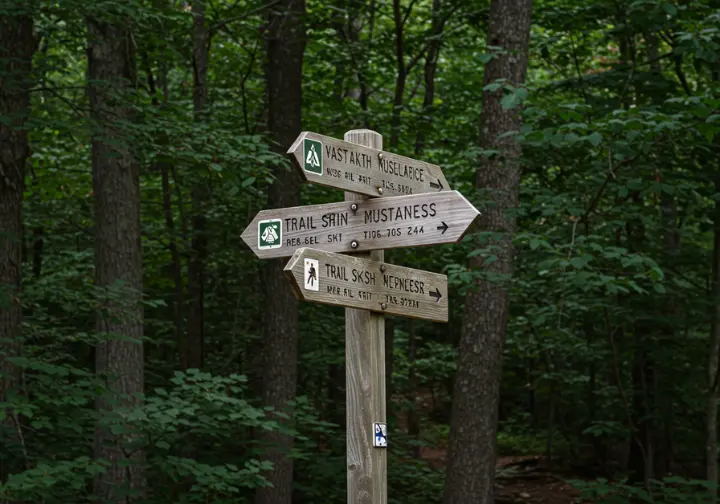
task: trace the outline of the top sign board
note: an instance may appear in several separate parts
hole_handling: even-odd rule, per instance
[[[439,193],[404,196],[266,210],[260,211],[242,234],[242,238],[259,258],[290,257],[298,248],[309,247],[330,252],[349,252],[458,242],[479,214],[478,210],[457,191],[444,191]]]
[[[393,196],[440,192],[450,190],[440,167],[436,165],[310,132],[302,132],[287,152],[304,178],[309,182],[370,196]]]

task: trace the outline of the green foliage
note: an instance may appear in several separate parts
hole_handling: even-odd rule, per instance
[[[688,479],[677,476],[670,476],[659,481],[651,480],[651,492],[642,487],[630,485],[622,482],[611,482],[603,478],[599,478],[595,481],[590,482],[580,481],[569,481],[574,487],[581,490],[581,497],[598,504],[627,504],[639,502],[674,504],[704,504],[712,501],[708,493],[713,489],[717,490],[717,486],[705,481]]]
[[[720,117],[720,12],[714,2],[535,0],[530,61],[526,85],[516,87],[505,80],[484,83],[483,67],[504,49],[486,45],[488,1],[440,2],[450,14],[442,36],[432,105],[425,104],[425,58],[434,1],[403,2],[405,63],[413,61],[400,108],[398,146],[389,146],[398,68],[392,2],[309,1],[303,75],[303,129],[339,137],[349,129],[370,127],[385,135],[385,148],[441,165],[453,189],[461,190],[485,213],[493,203],[486,191],[474,188],[476,170],[501,152],[479,148],[483,92],[502,94],[502,108],[523,115],[524,126],[504,135],[523,144],[514,275],[502,277],[468,265],[470,260],[487,265],[497,260],[496,236],[476,228],[458,245],[388,251],[391,262],[448,274],[451,314],[447,326],[395,318],[390,405],[389,501],[427,504],[441,501],[444,470],[441,456],[448,436],[451,395],[464,297],[479,277],[508,287],[511,308],[505,352],[498,444],[501,454],[544,453],[551,444],[554,457],[610,473],[630,473],[623,455],[641,428],[653,430],[657,467],[702,479],[707,351],[714,300],[709,294],[718,195],[715,185]],[[193,106],[192,15],[186,3],[139,0],[131,2],[12,2],[0,3],[0,14],[34,13],[37,38],[29,122],[31,151],[23,207],[23,350],[9,361],[23,372],[23,379],[0,406],[1,461],[12,473],[0,490],[9,501],[73,503],[89,501],[93,479],[108,463],[91,457],[93,434],[98,426],[126,435],[128,451],[143,451],[151,502],[251,502],[253,489],[265,484],[266,447],[255,443],[261,428],[294,435],[295,498],[317,504],[345,501],[345,399],[343,310],[308,304],[301,305],[297,393],[293,414],[265,410],[261,400],[262,338],[269,301],[262,297],[263,268],[238,237],[255,212],[266,206],[272,166],[292,167],[267,136],[264,66],[265,23],[262,1],[206,1],[210,49],[207,121],[196,121]],[[132,123],[113,123],[136,153],[141,166],[145,391],[142,403],[117,405],[112,414],[97,415],[94,402],[109,392],[93,367],[95,346],[113,335],[98,334],[93,320],[109,300],[120,304],[128,297],[120,284],[101,292],[94,284],[94,213],[88,97],[85,18],[90,13],[129,24],[137,60],[137,88],[123,97],[137,115]],[[206,217],[208,246],[204,283],[204,369],[180,373],[179,348],[187,330],[187,275],[192,246],[192,218],[196,212]],[[704,502],[703,481],[666,478],[651,485],[654,502]],[[600,480],[581,486],[585,496],[598,502],[648,501],[648,489]],[[341,192],[309,184],[302,188],[302,205],[340,200]],[[419,436],[406,433],[409,412],[420,417]],[[193,208],[193,188],[207,188],[208,200]],[[426,134],[422,153],[416,152],[419,130]],[[177,289],[185,295],[177,311]]]

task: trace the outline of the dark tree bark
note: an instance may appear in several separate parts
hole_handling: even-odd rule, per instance
[[[718,443],[717,439],[718,401],[718,386],[720,374],[720,233],[720,201],[715,201],[715,221],[713,256],[711,269],[712,273],[712,287],[711,291],[712,299],[710,342],[708,356],[708,388],[706,422],[706,452],[705,456],[706,468],[706,477],[709,481],[718,482],[718,462],[717,458]],[[717,489],[710,489],[711,502],[717,502]],[[715,190],[720,192],[720,177],[715,180]]]
[[[426,138],[432,123],[432,116],[435,93],[435,77],[437,69],[437,64],[442,42],[440,37],[443,31],[445,20],[441,14],[442,0],[433,0],[432,11],[432,23],[426,58],[424,68],[424,83],[425,87],[423,101],[423,108],[417,131],[416,138],[415,153],[420,154],[425,151]]]
[[[43,227],[39,226],[33,230],[33,243],[32,266],[33,277],[36,279],[40,278],[42,270],[42,266],[44,243],[44,231]]]
[[[408,405],[407,429],[409,437],[414,441],[419,441],[420,433],[420,415],[416,405],[417,387],[418,382],[416,368],[417,343],[415,323],[410,319],[408,331],[408,352],[407,356],[408,362],[408,382],[407,397]],[[416,459],[420,459],[420,447],[417,443],[412,446],[412,451],[413,455]]]
[[[635,325],[633,362],[632,373],[633,393],[631,410],[633,426],[636,431],[631,441],[628,460],[629,483],[642,483],[646,489],[651,490],[651,481],[653,477],[654,461],[654,446],[653,441],[654,423],[651,416],[654,409],[653,385],[654,381],[654,362],[649,348],[654,344],[652,340],[652,324],[647,321],[639,320]]]
[[[458,368],[454,386],[450,440],[444,504],[491,504],[493,500],[497,422],[503,353],[509,310],[508,290],[501,282],[481,279],[466,297],[461,338],[458,349]],[[481,247],[492,245],[497,246],[497,260],[486,265],[480,255],[472,259],[471,266],[493,275],[508,277],[513,273],[513,253],[512,238],[516,228],[516,221],[512,211],[518,207],[521,147],[513,137],[498,138],[502,133],[519,130],[522,120],[518,109],[503,110],[501,103],[503,90],[483,93],[483,109],[481,121],[481,144],[483,148],[498,150],[500,154],[480,163],[477,170],[476,188],[486,190],[485,199],[492,201],[482,209],[481,227],[495,236],[489,243],[478,243]],[[514,86],[523,86],[527,67],[532,0],[491,0],[487,46],[503,47],[506,52],[497,54],[485,68],[484,83],[489,84],[503,77]]]
[[[36,47],[31,12],[23,13],[21,8],[17,14],[0,16],[0,115],[3,119],[0,123],[0,403],[5,401],[9,392],[20,384],[21,370],[8,362],[6,358],[18,355],[21,347],[21,324],[22,312],[21,301],[22,227],[21,211],[24,187],[25,166],[30,154],[27,131],[24,127],[30,111],[29,91],[32,58]],[[14,411],[6,411],[7,416],[6,425],[0,425],[0,452],[7,456],[15,452],[15,448],[23,440],[1,433],[6,429],[15,430],[12,425],[20,426]],[[4,482],[7,476],[15,467],[7,463],[0,463],[0,483]]]
[[[122,125],[134,119],[130,102],[136,83],[134,44],[127,23],[116,23],[94,16],[87,19],[88,33],[89,92],[92,123],[92,163],[96,226],[95,249],[95,279],[97,288],[103,289],[102,307],[97,317],[97,331],[106,338],[96,349],[96,373],[105,380],[108,392],[98,399],[95,407],[104,419],[112,418],[115,405],[139,405],[144,383],[142,284],[139,165],[134,152],[133,140]],[[143,452],[130,446],[133,436],[113,434],[101,418],[95,433],[95,457],[109,462],[107,472],[98,476],[94,486],[95,495],[101,502],[127,503],[134,499],[126,494],[128,489],[141,496],[145,493],[145,478],[142,466]],[[132,453],[130,462],[127,453]]]
[[[188,292],[189,298],[187,339],[182,360],[183,369],[202,368],[204,349],[204,300],[205,262],[207,255],[207,224],[204,209],[209,193],[206,180],[201,180],[193,186],[191,193],[192,205],[192,254],[188,269]],[[195,121],[205,121],[207,97],[207,74],[208,52],[207,28],[205,18],[205,0],[194,0],[192,4],[193,24],[193,74],[194,80],[193,97]]]
[[[301,130],[301,98],[302,68],[305,45],[305,0],[283,0],[269,8],[268,14],[267,67],[268,127],[278,153],[285,153]],[[263,399],[266,406],[271,406],[277,410],[287,410],[289,401],[295,400],[297,378],[298,306],[283,274],[284,260],[270,260],[265,263],[263,283],[267,306],[273,308],[265,313],[263,384]],[[256,490],[255,504],[287,504],[291,503],[293,480],[293,462],[288,456],[293,444],[293,438],[274,432],[261,431],[260,442],[271,445],[266,453],[267,457],[273,464],[273,470],[264,475],[274,486]],[[283,167],[278,167],[273,170],[276,179],[269,189],[269,208],[295,206],[299,204],[299,176]]]
[[[406,21],[402,14],[400,0],[393,0],[393,10],[395,29],[395,39],[396,67],[397,74],[396,77],[393,106],[391,117],[391,128],[390,149],[396,149],[399,143],[399,139],[401,120],[401,113],[404,102],[404,94],[407,78],[409,72],[405,63],[404,28]]]

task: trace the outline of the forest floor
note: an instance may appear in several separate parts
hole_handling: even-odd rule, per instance
[[[561,470],[553,465],[549,466],[544,455],[513,455],[498,457],[496,468],[496,504],[577,504],[583,502],[580,498],[580,492],[567,483],[565,479],[585,479],[581,476],[573,475]],[[447,448],[444,443],[433,446],[424,446],[420,448],[420,457],[432,467],[439,469],[445,469],[447,454]],[[428,416],[433,408],[431,395],[425,391],[418,393],[416,405]],[[402,428],[406,428],[403,417],[401,421]]]
[[[496,502],[506,504],[516,503],[549,504],[571,504],[580,502],[579,491],[567,483],[564,478],[556,474],[546,466],[544,458],[536,456],[507,456],[499,458],[497,462],[496,485]]]
[[[575,504],[581,502],[578,491],[566,482],[564,478],[552,472],[542,456],[502,456],[498,458],[496,469],[496,504]],[[437,468],[444,467],[446,458],[446,449],[440,448],[421,447],[420,456],[432,466]]]

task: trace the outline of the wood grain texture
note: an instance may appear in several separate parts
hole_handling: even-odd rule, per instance
[[[428,193],[435,193],[451,189],[439,166],[388,152],[383,152],[381,148],[364,147],[356,144],[311,132],[302,132],[288,151],[295,167],[306,181],[374,197],[381,196],[393,196]],[[304,169],[307,154],[305,150],[305,139],[313,140],[321,144],[322,173],[318,174]]]
[[[293,291],[298,299],[332,305],[369,310],[381,313],[441,322],[448,322],[447,276],[440,274],[374,261],[359,257],[332,253],[309,248],[302,248],[297,250],[286,266],[285,274],[290,279]],[[313,260],[318,262],[312,286],[318,289],[306,288],[307,275],[305,266],[307,260]]]
[[[387,448],[373,448],[373,422],[386,422],[385,369],[385,316],[369,311],[346,308],[345,322],[346,340],[346,383],[347,471],[347,504],[387,504]],[[382,150],[382,136],[370,130],[355,130],[345,133],[345,140],[377,149]],[[376,261],[384,261],[384,252],[380,250],[358,255]],[[346,192],[345,201],[357,201],[360,205],[367,197],[357,194]],[[388,432],[388,442],[392,442],[392,436]]]
[[[445,191],[437,193],[359,200],[352,200],[359,207],[353,212],[350,203],[336,203],[264,210],[259,212],[242,234],[243,239],[259,258],[291,257],[298,248],[308,247],[331,252],[350,252],[451,243],[459,241],[479,214],[478,210],[457,191]],[[260,249],[258,241],[259,222],[275,219],[281,221],[282,232],[276,248]],[[357,247],[352,249],[353,240],[357,242]]]

